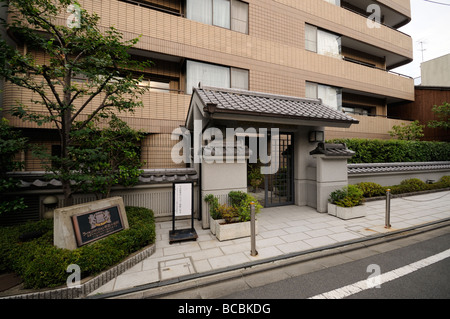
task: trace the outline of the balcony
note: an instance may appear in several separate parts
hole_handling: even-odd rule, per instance
[[[161,0],[157,1],[145,0],[119,0],[119,1],[146,8],[177,16],[185,17],[183,7],[181,0]]]
[[[411,21],[411,15],[409,7],[409,1],[396,1],[405,3],[400,4],[394,1],[384,0],[377,1],[367,0],[341,0],[341,7],[345,9],[368,18],[373,12],[367,12],[367,8],[372,4],[378,4],[381,10],[381,19],[380,23],[388,27],[393,29],[397,29],[407,24]]]
[[[344,138],[349,138],[390,139],[391,137],[389,133],[394,125],[401,125],[402,123],[407,124],[412,123],[409,121],[387,118],[382,116],[367,116],[352,114],[351,116],[359,120],[359,124],[353,125],[349,129],[337,128],[327,128],[325,131],[325,139]]]
[[[132,128],[150,133],[171,133],[174,128],[184,124],[185,118],[189,107],[191,95],[173,93],[158,91],[149,91],[142,96],[143,107],[135,109],[134,113],[128,112],[124,112],[117,114],[120,118],[128,123]],[[32,99],[39,100],[39,96],[31,91],[7,82],[4,86],[3,99],[3,105],[5,110],[12,106],[16,106],[18,102],[22,103],[29,106],[30,110],[39,114],[48,114],[48,111],[42,106],[36,105],[30,102]],[[33,122],[26,122],[5,112],[4,116],[10,121],[10,125],[20,128],[37,128],[50,129],[54,128],[52,123],[46,123],[40,126]],[[79,120],[86,119],[91,110],[88,106],[86,110],[80,114]],[[98,96],[92,101],[92,105],[98,105],[101,101],[102,97]],[[79,99],[78,103],[84,102]],[[49,96],[52,94],[48,92]]]

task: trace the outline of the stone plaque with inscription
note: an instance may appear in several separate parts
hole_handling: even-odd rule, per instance
[[[98,211],[90,212],[78,215],[72,216],[72,220],[74,228],[75,236],[77,241],[77,245],[81,246],[104,237],[121,230],[124,229],[121,212],[119,206],[112,206]]]
[[[54,213],[54,245],[60,248],[74,249],[105,237],[116,232],[129,228],[123,200],[121,197],[113,197],[107,199],[56,209]]]

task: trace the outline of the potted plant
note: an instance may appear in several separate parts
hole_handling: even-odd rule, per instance
[[[250,225],[251,213],[250,203],[254,202],[255,208],[255,213],[259,213],[262,207],[254,197],[246,193],[239,191],[230,191],[229,196],[231,205],[223,204],[225,205],[220,205],[218,209],[223,218],[223,221],[216,224],[216,236],[219,241],[251,236],[251,229]],[[256,222],[256,230],[257,228],[257,220]]]
[[[328,213],[339,218],[344,219],[348,219],[366,216],[366,208],[364,202],[363,191],[355,185],[349,185],[342,188],[331,193],[328,205]]]

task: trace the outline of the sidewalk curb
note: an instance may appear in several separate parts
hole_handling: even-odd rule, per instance
[[[367,237],[346,241],[302,251],[246,263],[206,272],[193,274],[174,278],[113,292],[84,297],[87,299],[127,299],[156,298],[194,288],[204,287],[212,284],[216,284],[223,281],[241,278],[244,276],[278,268],[323,257],[330,256],[393,241],[445,227],[450,226],[450,218],[449,218],[384,233],[376,234]]]

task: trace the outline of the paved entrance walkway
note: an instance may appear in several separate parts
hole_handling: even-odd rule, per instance
[[[391,230],[385,229],[385,200],[367,202],[367,217],[345,220],[325,214],[318,213],[315,209],[309,207],[287,206],[263,209],[258,216],[259,230],[256,240],[256,248],[259,254],[254,257],[250,255],[250,237],[220,242],[211,233],[209,229],[202,229],[200,222],[195,219],[195,228],[199,236],[197,240],[178,243],[169,244],[169,232],[172,228],[172,222],[160,222],[156,224],[156,250],[154,254],[112,280],[95,291],[91,295],[115,292],[157,282],[164,281],[191,274],[200,274],[258,261],[309,250],[361,238],[450,218],[450,191],[422,195],[391,199]],[[177,221],[176,228],[185,228],[190,227],[190,221]]]

